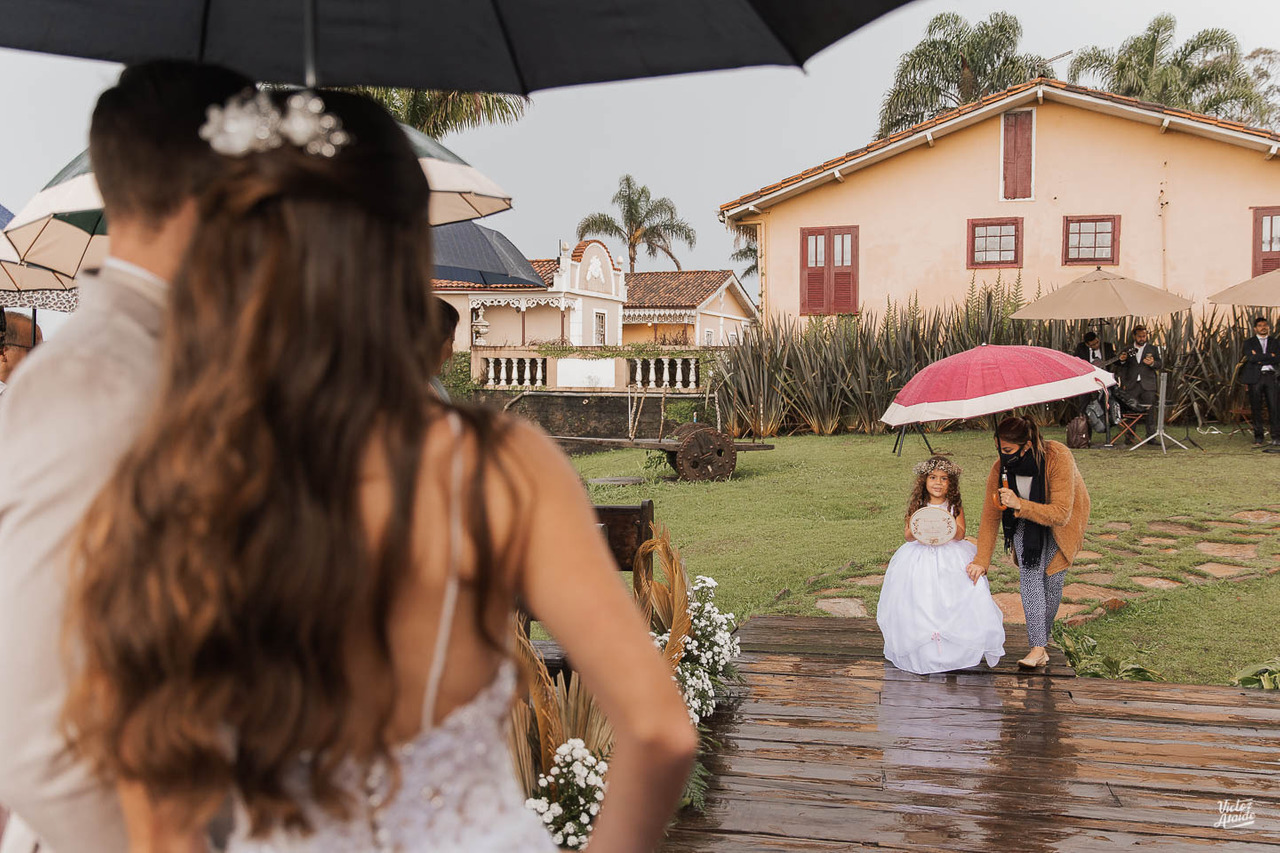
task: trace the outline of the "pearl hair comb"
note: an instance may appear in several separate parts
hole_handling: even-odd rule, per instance
[[[207,122],[199,129],[199,135],[219,154],[236,157],[273,150],[287,142],[312,154],[331,158],[352,139],[336,116],[326,112],[323,100],[312,91],[300,91],[289,96],[282,114],[266,91],[252,95],[235,95],[222,106],[213,105],[207,108]]]

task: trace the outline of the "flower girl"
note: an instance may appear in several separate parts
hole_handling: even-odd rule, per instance
[[[916,477],[906,514],[905,542],[894,554],[887,569],[877,611],[877,621],[884,638],[884,656],[898,668],[920,674],[971,667],[986,659],[988,666],[995,666],[1004,652],[1003,613],[992,598],[986,576],[973,581],[965,571],[977,548],[965,539],[965,520],[959,489],[960,468],[945,457],[934,456],[914,467]],[[926,506],[944,508],[955,521],[954,537],[935,546],[918,541],[912,531],[911,517]]]

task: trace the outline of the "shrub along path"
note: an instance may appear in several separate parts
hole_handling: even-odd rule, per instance
[[[1176,639],[1147,631],[1177,601],[1197,596],[1196,590],[1244,579],[1249,595],[1207,600],[1197,622],[1214,626],[1197,656],[1188,648],[1171,649],[1172,658],[1143,661],[1171,678],[1225,683],[1236,669],[1276,656],[1274,633],[1247,631],[1251,619],[1274,626],[1280,615],[1280,492],[1275,488],[1280,458],[1253,452],[1239,436],[1196,437],[1210,451],[1077,451],[1076,457],[1090,490],[1094,509],[1085,549],[1070,572],[1060,616],[1075,624],[1090,620],[1087,632],[1101,637],[1111,630],[1118,648],[1100,650],[1122,655]],[[721,583],[718,600],[741,618],[758,613],[874,615],[885,566],[901,540],[901,525],[914,463],[926,455],[921,441],[912,437],[902,458],[891,455],[892,436],[778,438],[774,453],[747,456],[730,483],[669,482],[662,467],[646,468],[644,451],[615,451],[575,459],[584,478],[647,474],[641,485],[589,487],[596,503],[633,503],[646,497],[655,500],[658,520],[670,527],[692,574],[709,574]],[[985,476],[995,456],[989,432],[962,432],[929,437],[935,447],[947,452],[963,467],[962,490],[971,536],[976,534]],[[989,579],[1009,624],[1023,621],[1016,572],[1006,554],[998,553]],[[1194,661],[1203,654],[1221,662],[1207,669]]]

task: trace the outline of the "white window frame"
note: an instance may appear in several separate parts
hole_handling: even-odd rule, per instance
[[[593,340],[593,344],[597,346],[603,346],[607,345],[608,315],[606,311],[594,311]]]

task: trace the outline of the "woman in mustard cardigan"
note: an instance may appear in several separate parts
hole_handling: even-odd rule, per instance
[[[1031,652],[1017,663],[1024,668],[1042,667],[1050,660],[1046,649],[1052,625],[1058,611],[1067,570],[1081,547],[1091,508],[1088,492],[1069,448],[1057,441],[1042,441],[1036,426],[1030,418],[1011,416],[1002,420],[996,430],[996,445],[1001,458],[993,465],[987,481],[976,554],[966,571],[974,582],[988,572],[996,541],[997,525],[1003,530],[1005,549],[1012,549],[1020,572],[1020,588]]]

